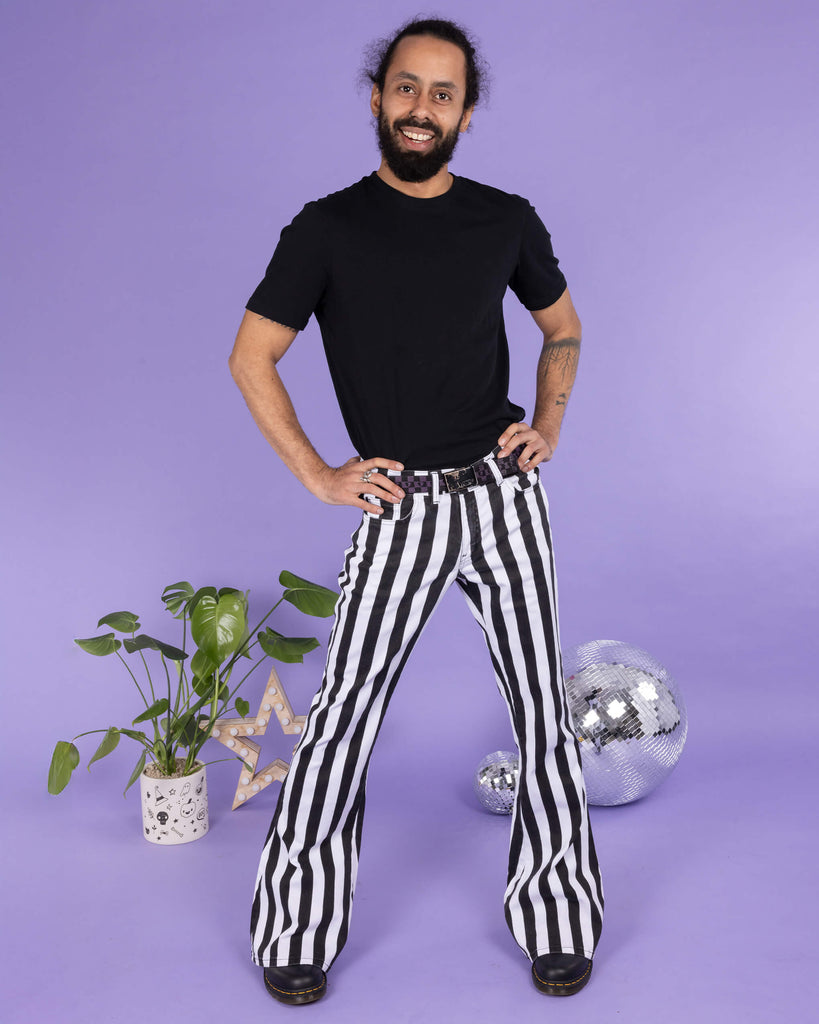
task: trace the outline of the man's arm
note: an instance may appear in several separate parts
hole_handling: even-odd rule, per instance
[[[386,475],[374,472],[367,484],[363,484],[362,475],[367,470],[404,468],[400,463],[384,458],[374,458],[362,461],[355,455],[341,467],[332,468],[320,457],[304,432],[276,366],[299,332],[246,310],[229,361],[230,370],[261,432],[282,460],[307,489],[326,503],[357,506],[372,512],[381,512],[379,508],[359,497],[363,490],[395,503],[405,495]]]
[[[533,317],[543,334],[543,346],[538,364],[535,408],[531,427],[524,423],[512,424],[503,432],[498,443],[503,447],[498,456],[507,455],[521,443],[526,445],[517,463],[522,470],[531,470],[541,462],[551,459],[557,446],[562,420],[576,375],[581,341],[581,325],[567,288],[558,300],[549,307],[531,312]]]

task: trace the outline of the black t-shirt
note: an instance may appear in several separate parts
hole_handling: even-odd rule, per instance
[[[426,199],[413,198],[389,186],[374,173],[351,186],[305,206],[282,234],[265,276],[246,305],[249,310],[297,330],[304,329],[312,313],[316,315],[341,411],[354,447],[362,458],[379,456],[398,460],[409,468],[445,468],[467,465],[489,453],[508,424],[524,419],[524,410],[508,400],[509,355],[501,302],[508,285],[528,310],[543,309],[558,300],[566,286],[546,229],[527,200],[458,176],[446,194]]]

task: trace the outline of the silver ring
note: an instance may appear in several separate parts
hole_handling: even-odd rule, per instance
[[[371,476],[375,471],[374,467],[364,472],[360,479],[364,482],[369,482]]]

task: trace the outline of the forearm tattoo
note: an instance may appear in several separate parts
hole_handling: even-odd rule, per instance
[[[542,379],[552,378],[568,385],[565,389],[559,392],[555,400],[555,405],[566,406],[579,361],[580,339],[569,337],[545,344],[539,360],[539,374]]]

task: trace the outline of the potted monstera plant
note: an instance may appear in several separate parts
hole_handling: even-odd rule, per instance
[[[127,727],[113,726],[78,734],[72,741],[57,741],[50,765],[47,790],[54,795],[63,791],[81,760],[75,740],[96,733],[104,734],[87,767],[111,753],[124,735],[142,748],[123,794],[139,779],[143,811],[143,833],[148,840],[170,846],[200,838],[208,831],[206,764],[199,756],[218,719],[231,711],[246,718],[250,706],[237,692],[267,658],[298,663],[320,643],[313,637],[286,637],[268,626],[261,629],[284,600],[308,615],[326,617],[332,614],[338,594],[284,570],[278,579],[285,591],[252,631],[248,626],[248,593],[229,587],[196,589],[186,581],[168,585],[161,596],[165,607],[182,624],[179,647],[140,632],[139,616],[129,611],[110,612],[99,620],[97,627],[110,627],[104,634],[74,641],[83,650],[96,657],[116,656],[138,691],[141,709]]]

